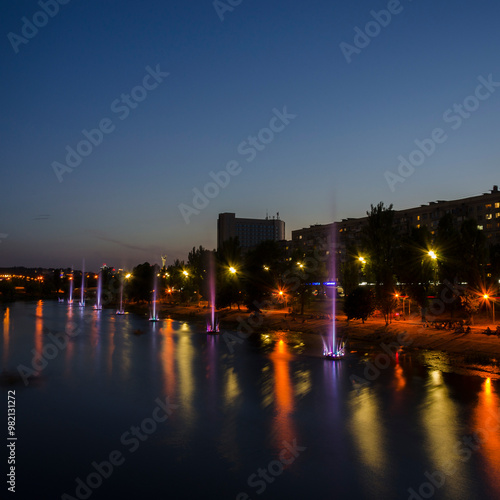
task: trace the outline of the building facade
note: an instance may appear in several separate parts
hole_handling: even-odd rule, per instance
[[[242,218],[236,218],[235,213],[222,213],[218,215],[217,230],[217,247],[220,248],[224,242],[231,238],[237,237],[241,247],[244,251],[256,246],[260,243],[267,240],[280,241],[285,240],[285,222],[279,219],[279,213],[271,218],[267,217],[264,219]]]
[[[413,227],[419,228],[426,225],[433,236],[436,232],[440,219],[447,214],[451,214],[454,225],[458,229],[464,220],[473,219],[477,222],[478,228],[485,233],[488,243],[493,244],[500,244],[500,192],[495,184],[490,192],[462,199],[448,201],[440,200],[431,202],[417,207],[400,210],[396,210],[394,216],[394,224],[399,233],[403,235],[408,234]],[[346,249],[359,243],[363,229],[368,220],[368,216],[360,218],[350,218],[324,225],[314,225],[307,228],[292,231],[292,246],[307,252],[326,245],[338,254],[342,263],[346,257]]]

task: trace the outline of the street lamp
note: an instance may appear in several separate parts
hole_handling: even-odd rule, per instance
[[[229,268],[229,272],[232,274],[236,274],[237,272],[237,270],[232,266],[230,267]]]
[[[492,307],[492,320],[494,324],[495,322],[495,302],[494,297],[491,297]],[[483,297],[487,302],[489,301],[490,297],[488,294],[484,294]]]
[[[431,259],[435,260],[437,259],[437,255],[436,254],[433,250],[429,250],[428,253],[428,255]]]

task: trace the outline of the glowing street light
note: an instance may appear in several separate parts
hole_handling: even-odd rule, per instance
[[[428,250],[428,255],[431,259],[436,260],[437,258],[437,257],[436,253],[432,250],[430,250],[429,252]]]
[[[130,274],[132,273],[129,273],[125,275],[125,279],[130,279],[132,275]]]
[[[229,272],[232,274],[236,274],[237,272],[237,270],[232,266],[230,267],[229,268]]]
[[[263,267],[265,271],[269,271],[270,268],[268,266],[264,265]]]
[[[189,273],[185,270],[183,270],[182,273],[185,277],[188,277],[189,275]]]
[[[495,302],[494,297],[491,297],[492,309],[492,320],[494,324],[495,322]],[[488,295],[487,293],[483,295],[483,299],[488,302],[490,298],[489,293]]]
[[[360,256],[358,258],[359,262],[362,262],[360,263],[364,264],[366,263],[366,259],[364,257]]]

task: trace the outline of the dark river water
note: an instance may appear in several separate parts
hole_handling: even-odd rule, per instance
[[[5,472],[0,497],[38,500],[61,499],[361,499],[500,499],[500,381],[483,376],[443,371],[439,364],[413,354],[400,354],[393,359],[384,354],[357,352],[338,362],[322,359],[323,344],[320,336],[285,333],[254,335],[238,342],[230,335],[207,336],[198,325],[169,320],[153,323],[132,314],[117,316],[110,310],[95,311],[48,301],[33,303],[15,303],[0,309],[1,351],[2,368],[12,375],[2,374],[4,443],[15,442],[14,456],[4,444],[4,470],[8,472],[7,458],[15,458],[15,495],[9,495]],[[7,391],[15,391],[15,441],[7,441]]]

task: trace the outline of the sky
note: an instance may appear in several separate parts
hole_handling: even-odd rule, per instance
[[[500,126],[500,33],[498,26],[500,7],[497,1],[366,0],[318,0],[310,3],[293,0],[193,0],[188,2],[112,0],[18,0],[3,3],[0,21],[0,139],[0,266],[76,267],[97,268],[104,263],[119,268],[129,268],[146,261],[185,259],[192,246],[216,247],[216,223],[219,212],[236,212],[236,216],[261,218],[279,212],[289,240],[292,230],[351,217],[360,217],[379,201],[400,210],[432,201],[461,198],[489,191],[499,180]]]

